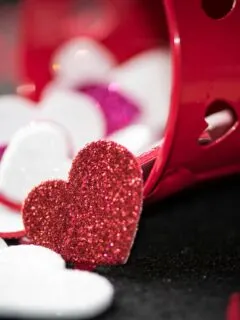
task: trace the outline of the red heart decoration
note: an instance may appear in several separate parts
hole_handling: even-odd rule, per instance
[[[74,160],[69,175],[68,182],[58,180],[45,182],[36,187],[30,192],[23,205],[22,213],[27,236],[33,243],[45,246],[59,252],[68,261],[86,264],[103,265],[125,263],[129,255],[135,236],[142,208],[143,194],[143,185],[141,168],[137,160],[126,148],[113,142],[107,141],[98,141],[90,144],[80,151]]]

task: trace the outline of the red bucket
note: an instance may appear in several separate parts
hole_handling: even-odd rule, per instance
[[[172,77],[170,111],[162,143],[138,157],[145,174],[145,198],[151,201],[162,198],[198,182],[238,172],[240,168],[240,153],[238,149],[240,142],[240,131],[238,121],[240,113],[239,97],[240,75],[240,48],[236,36],[240,27],[240,2],[236,0],[213,1],[205,0],[180,1],[176,0],[92,0],[50,0],[46,1],[34,0],[24,0],[21,5],[20,32],[18,49],[18,76],[20,88],[29,88],[23,93],[34,100],[38,100],[43,89],[53,78],[49,67],[54,51],[66,41],[74,37],[87,36],[99,41],[115,54],[120,64],[136,54],[155,47],[167,47],[171,50]],[[216,113],[226,111],[231,114],[231,119],[221,127],[211,131],[205,119]],[[156,118],[160,116],[160,111],[163,106],[159,105],[159,116],[156,112]]]

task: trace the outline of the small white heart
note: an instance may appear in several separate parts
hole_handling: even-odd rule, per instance
[[[75,154],[87,143],[103,138],[106,130],[106,124],[104,116],[100,108],[94,100],[82,93],[77,93],[69,90],[52,87],[43,97],[40,103],[41,108],[41,112],[39,115],[39,119],[51,120],[63,126],[68,131],[72,141]]]
[[[55,82],[63,87],[69,87],[83,85],[94,82],[104,82],[109,71],[115,66],[116,62],[114,57],[111,52],[98,42],[86,37],[72,39],[59,47],[53,57],[51,65],[53,72],[56,77]]]
[[[7,95],[5,96],[1,96],[0,99],[0,146],[7,145],[14,134],[17,130],[26,125],[35,118],[38,112],[35,104],[28,100],[16,95]]]
[[[71,163],[69,156],[70,152],[67,137],[64,131],[59,127],[51,123],[43,122],[32,122],[32,123],[21,129],[15,134],[4,154],[0,166],[0,193],[16,202],[20,202],[21,203],[33,187],[46,180],[55,178],[66,179]]]
[[[64,261],[60,255],[49,249],[41,246],[31,245],[19,245],[8,247],[0,250],[0,316],[8,317],[41,318],[63,318],[67,319],[72,318],[85,319],[94,317],[102,313],[111,305],[114,294],[114,289],[110,282],[105,278],[95,273],[91,273],[86,271],[72,270],[67,270]]]
[[[30,245],[20,245],[10,246],[0,251],[0,270],[6,267],[20,268],[28,270],[41,270],[50,271],[65,270],[65,262],[61,256],[53,251],[47,248],[40,246],[33,245],[29,244]]]
[[[120,65],[113,70],[110,76],[111,81],[117,86],[119,87],[119,91],[124,93],[128,97],[132,99],[142,110],[142,122],[150,127],[155,133],[162,134],[165,128],[170,108],[171,88],[171,55],[169,50],[161,48],[162,49],[155,49],[136,55],[121,65]]]
[[[75,154],[76,152],[87,143],[103,138],[106,130],[106,122],[101,110],[95,101],[83,93],[77,93],[70,90],[60,89],[55,84],[51,90],[46,90],[46,93],[38,105],[34,104],[27,100],[18,96],[1,96],[0,101],[0,146],[4,146],[7,145],[17,130],[28,124],[32,121],[44,119],[42,120],[52,121],[64,127],[69,133],[70,141],[73,145]]]

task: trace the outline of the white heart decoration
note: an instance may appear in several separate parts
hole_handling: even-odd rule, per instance
[[[37,116],[37,112],[36,105],[31,101],[16,95],[4,95],[0,97],[0,146],[7,145],[14,134],[17,130],[26,125],[31,121]]]
[[[45,119],[43,120],[53,121],[63,126],[67,131],[68,129],[72,141],[75,153],[88,142],[102,138],[105,133],[105,120],[100,109],[92,99],[83,94],[78,93],[78,94],[70,90],[55,90],[51,90],[37,106],[22,97],[14,96],[2,96],[0,99],[0,145],[7,145],[14,133],[23,126],[28,124],[30,121]]]
[[[166,124],[169,112],[172,84],[172,80],[171,53],[169,48],[162,47],[146,51],[135,56],[120,65],[117,64],[112,54],[102,45],[88,38],[74,38],[63,45],[56,51],[53,60],[52,65],[57,67],[54,73],[56,77],[51,85],[59,87],[81,87],[81,85],[101,83],[110,84],[137,104],[142,109],[142,117],[140,121],[140,125],[146,125],[156,134],[160,135],[158,138],[162,137]]]
[[[96,101],[80,92],[76,93],[72,90],[77,86],[100,82],[117,86],[120,91],[142,108],[142,116],[138,124],[147,125],[154,135],[159,134],[158,139],[163,135],[169,111],[171,90],[171,55],[169,49],[153,49],[137,55],[117,67],[113,54],[99,43],[91,39],[82,37],[70,40],[58,48],[52,59],[52,65],[55,77],[53,82],[47,86],[42,95],[42,99],[37,107],[32,102],[16,96],[0,97],[0,145],[7,144],[15,131],[32,120],[39,119],[45,119],[54,121],[64,126],[69,132],[74,145],[75,154],[84,145],[89,142],[103,138],[105,134],[106,124],[100,107],[96,105]]]
[[[22,268],[29,270],[29,269],[33,269],[45,271],[65,270],[65,263],[64,259],[60,255],[53,251],[47,248],[40,246],[30,244],[28,245],[16,245],[7,247],[1,251],[0,256],[0,270],[5,267]]]
[[[137,55],[115,68],[110,75],[111,82],[117,86],[119,91],[124,93],[128,97],[132,99],[142,110],[142,116],[141,123],[148,125],[151,130],[156,134],[157,133],[163,135],[167,120],[170,108],[171,88],[172,81],[171,62],[171,54],[169,49],[159,48],[161,49],[153,49]]]
[[[86,37],[72,39],[59,47],[53,56],[51,66],[53,73],[55,77],[54,82],[63,88],[84,85],[94,82],[105,82],[107,76],[112,69],[116,64],[115,58],[111,52],[98,42]]]
[[[58,254],[46,248],[32,245],[9,247],[0,251],[0,317],[13,317],[17,316],[23,318],[45,318],[86,319],[92,318],[102,313],[111,305],[114,295],[114,289],[110,282],[105,278],[95,273],[84,271],[64,269],[64,261]]]
[[[106,126],[105,120],[100,108],[94,100],[82,93],[78,93],[68,90],[52,89],[48,94],[44,96],[39,105],[40,105],[41,111],[38,117],[40,119],[52,120],[61,125],[68,131],[73,145],[74,155],[87,143],[103,138],[105,134]]]
[[[65,131],[60,127],[54,124],[45,122],[34,122],[19,130],[14,136],[4,154],[2,160],[0,167],[0,191],[2,195],[8,199],[21,204],[30,190],[43,181],[51,179],[67,179],[68,171],[71,166],[70,153],[68,138]],[[24,230],[21,214],[12,211],[8,208],[0,205],[0,235],[4,237],[18,235],[22,235]]]
[[[15,134],[3,156],[0,167],[0,191],[9,198],[21,203],[33,187],[46,179],[61,178],[65,179],[71,164],[70,155],[70,150],[67,138],[64,132],[57,126],[50,123],[42,122],[34,122],[21,129]]]

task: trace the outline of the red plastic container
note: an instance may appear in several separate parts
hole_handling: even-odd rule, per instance
[[[33,100],[38,100],[40,93],[51,77],[48,65],[54,50],[66,40],[74,36],[89,35],[103,42],[117,57],[120,63],[135,54],[158,45],[167,45],[171,46],[173,77],[170,112],[163,145],[142,155],[139,159],[143,165],[145,176],[145,198],[150,201],[161,199],[195,183],[240,171],[240,131],[239,127],[240,105],[239,91],[240,85],[240,46],[237,38],[240,30],[240,1],[226,0],[221,1],[205,0],[180,1],[176,0],[116,0],[96,1],[50,0],[46,1],[36,0],[24,0],[20,40],[21,48],[21,79],[23,83],[32,83],[32,91],[27,93]],[[202,144],[203,134],[207,126],[205,116],[224,109],[231,110],[234,121],[224,134],[216,136],[206,144]],[[93,28],[91,22],[98,16],[98,28]],[[85,7],[81,14],[76,13],[76,5]],[[98,7],[87,7],[87,3],[98,3]]]

